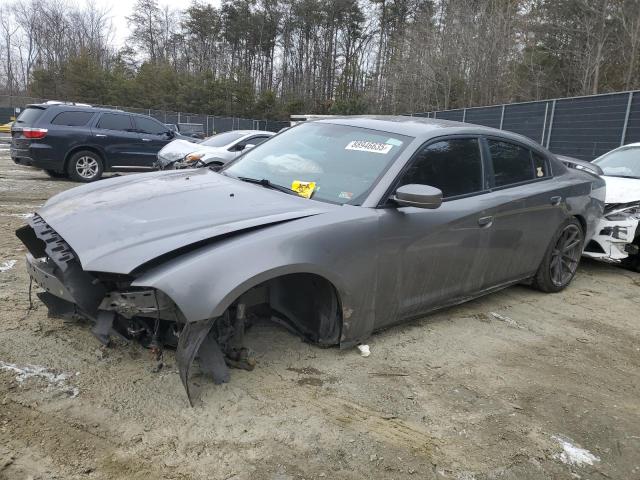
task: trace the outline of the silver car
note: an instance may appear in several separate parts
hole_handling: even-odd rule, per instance
[[[273,136],[273,132],[254,130],[236,130],[217,134],[198,143],[194,143],[186,140],[176,140],[168,144],[158,152],[156,165],[159,170],[189,168],[214,165],[221,166],[234,159],[245,151],[263,142]]]
[[[355,117],[302,123],[276,136],[216,172],[209,169],[156,172],[127,176],[78,187],[54,196],[16,233],[28,248],[27,266],[31,279],[43,288],[38,294],[52,315],[81,315],[94,322],[94,334],[105,343],[113,330],[159,350],[164,345],[177,345],[177,364],[187,392],[190,365],[199,356],[200,367],[218,383],[229,380],[228,366],[251,369],[256,364],[243,342],[244,329],[256,318],[269,318],[316,345],[350,347],[363,342],[376,330],[525,281],[546,293],[564,289],[575,275],[585,240],[591,237],[604,208],[604,182],[600,177],[566,167],[549,152],[524,136],[463,123],[407,117]]]

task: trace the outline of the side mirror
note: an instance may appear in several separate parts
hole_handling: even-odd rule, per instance
[[[166,136],[169,138],[173,138],[175,136],[176,132],[173,130],[171,129],[166,132]]]
[[[253,144],[246,144],[243,150],[248,150],[255,147],[257,145]]]
[[[392,198],[399,206],[403,207],[410,206],[418,208],[433,209],[437,209],[442,204],[442,192],[441,190],[431,186],[418,184],[408,184],[398,188]]]

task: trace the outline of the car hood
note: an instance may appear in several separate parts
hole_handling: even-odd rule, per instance
[[[605,204],[622,204],[640,201],[640,179],[635,179],[607,176],[606,175],[602,177],[606,183],[606,193]]]
[[[324,213],[337,206],[290,195],[221,175],[205,168],[194,170],[164,171],[133,175],[102,181],[71,189],[52,198],[37,212],[71,247],[78,257],[84,270],[126,274],[130,273],[137,267],[164,254],[224,235]]]
[[[179,139],[171,142],[161,149],[158,153],[158,164],[160,167],[164,167],[178,160],[182,159],[187,155],[191,153],[200,153],[208,156],[212,154],[221,154],[228,153],[227,149],[214,147],[207,147],[197,143]]]
[[[175,161],[183,158],[188,154],[193,152],[199,148],[199,144],[183,139],[177,139],[170,142],[161,149],[157,155],[159,166],[165,166]]]

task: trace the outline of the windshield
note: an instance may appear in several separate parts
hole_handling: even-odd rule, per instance
[[[213,136],[199,144],[212,147],[223,147],[241,138],[245,135],[244,133],[230,132],[225,132]]]
[[[602,156],[594,161],[603,171],[604,175],[624,177],[640,178],[640,147],[632,147],[611,152]]]
[[[224,173],[238,178],[243,177],[261,180],[265,179],[274,184],[299,190],[300,184],[312,185],[309,194],[313,199],[341,204],[348,203],[356,205],[361,203],[366,195],[386,169],[413,138],[401,135],[350,126],[311,122],[301,124],[278,135],[245,154],[236,161],[231,163],[224,169]]]

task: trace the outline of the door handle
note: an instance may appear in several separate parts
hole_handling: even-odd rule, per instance
[[[151,140],[153,139],[146,138],[142,138],[142,141],[147,142],[153,141]]]
[[[96,137],[107,137],[107,135],[105,134],[95,134]]]
[[[562,199],[562,197],[560,196],[554,196],[550,198],[550,202],[552,206],[557,206],[561,203]]]
[[[493,222],[494,217],[492,216],[486,216],[484,217],[480,217],[478,220],[478,225],[482,227],[490,227]]]

